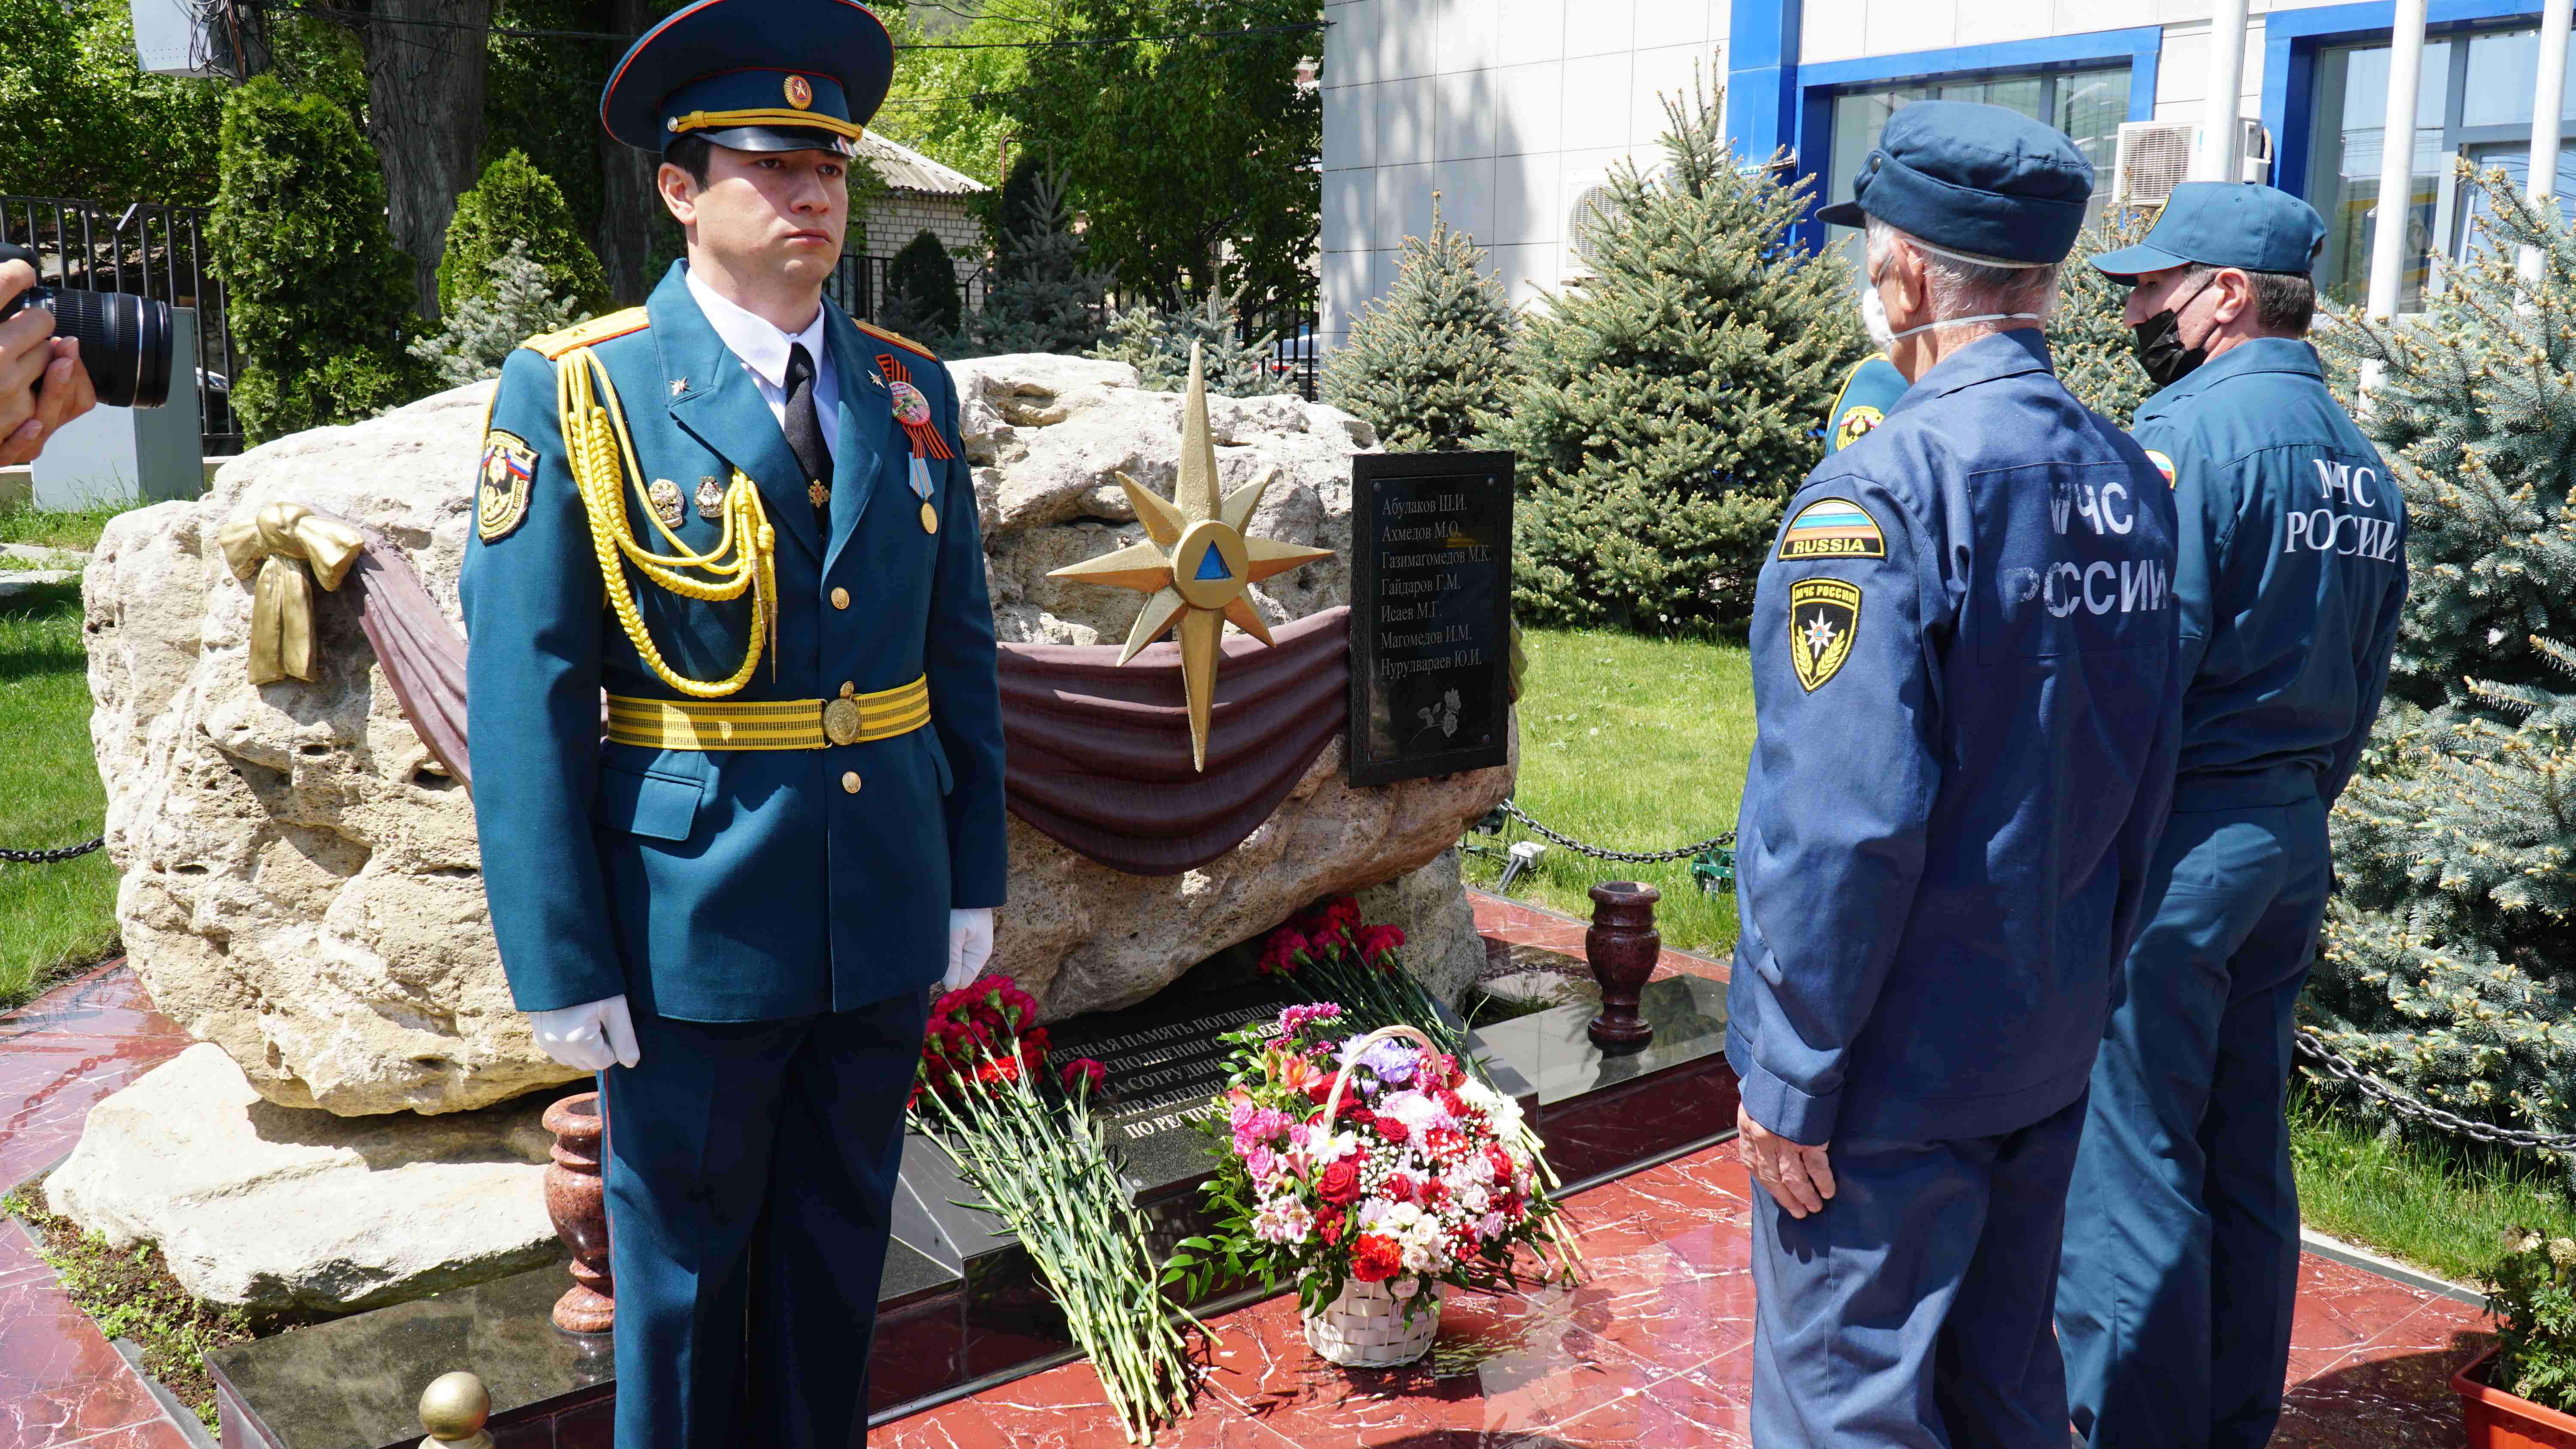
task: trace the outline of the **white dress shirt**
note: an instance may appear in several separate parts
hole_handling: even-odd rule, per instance
[[[804,344],[815,365],[814,401],[820,430],[828,453],[837,441],[839,394],[835,368],[826,342],[823,309],[819,304],[813,319],[800,334],[788,334],[769,321],[726,299],[696,277],[693,269],[684,273],[687,287],[714,331],[751,377],[783,432],[786,401],[785,378],[792,344]]]

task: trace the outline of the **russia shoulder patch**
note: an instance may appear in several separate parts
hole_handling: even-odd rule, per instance
[[[481,460],[477,501],[477,525],[480,538],[488,544],[507,536],[523,521],[527,511],[536,459],[535,451],[518,435],[495,429],[488,433]]]
[[[1812,694],[1838,672],[1850,654],[1863,598],[1861,587],[1844,580],[1825,578],[1795,580],[1790,591],[1790,626],[1793,667],[1805,691]]]
[[[2144,450],[2148,459],[2162,475],[2170,488],[2176,484],[2176,468],[2171,458],[2159,450],[2150,448]]]
[[[1783,561],[1837,558],[1885,558],[1884,536],[1872,517],[1860,505],[1848,499],[1828,498],[1809,504],[1791,520],[1782,537],[1776,557]]]

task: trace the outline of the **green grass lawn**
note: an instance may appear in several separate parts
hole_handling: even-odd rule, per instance
[[[2393,1142],[2310,1096],[2294,1078],[2290,1115],[2294,1161],[2304,1221],[2311,1227],[2413,1264],[2455,1282],[2474,1285],[2478,1273],[2497,1256],[2505,1228],[2522,1226],[2552,1237],[2576,1237],[2576,1204],[2571,1204],[2565,1172],[2530,1154],[2475,1149],[2463,1144]]]
[[[105,804],[91,749],[80,592],[76,582],[31,591],[0,602],[0,742],[0,848],[48,848],[81,842],[99,832]],[[116,948],[114,868],[103,851],[72,862],[42,865],[0,864],[0,1010],[21,1003],[69,971],[112,955]],[[64,512],[22,509],[0,511],[0,540],[87,551],[115,508]]]
[[[1525,630],[1527,665],[1519,708],[1521,758],[1515,800],[1530,815],[1561,833],[1607,848],[1639,852],[1679,847],[1733,828],[1754,734],[1749,658],[1742,644],[1648,639],[1604,631]],[[1667,947],[1722,954],[1737,934],[1734,897],[1702,895],[1691,880],[1688,860],[1645,866],[1598,860],[1552,844],[1538,866],[1515,882],[1514,897],[1589,919],[1589,886],[1608,880],[1641,880],[1662,890],[1657,922]],[[1470,883],[1491,888],[1503,870],[1499,854],[1469,858]],[[1516,822],[1502,840],[1532,838]],[[1500,852],[1493,836],[1473,839]]]

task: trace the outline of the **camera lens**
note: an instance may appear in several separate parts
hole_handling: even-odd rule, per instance
[[[167,303],[130,294],[94,292],[72,289],[38,289],[30,295],[32,305],[47,306],[56,317],[55,335],[76,339],[86,369],[102,405],[122,407],[160,407],[167,401],[173,361],[172,313]]]

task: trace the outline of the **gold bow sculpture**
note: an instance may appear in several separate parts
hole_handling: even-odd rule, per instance
[[[253,595],[248,667],[250,682],[260,685],[290,677],[313,682],[312,580],[291,561],[305,560],[325,590],[336,590],[364,546],[364,536],[351,525],[317,514],[304,503],[269,502],[222,525],[218,543],[235,574],[250,583],[252,564],[259,564]]]

